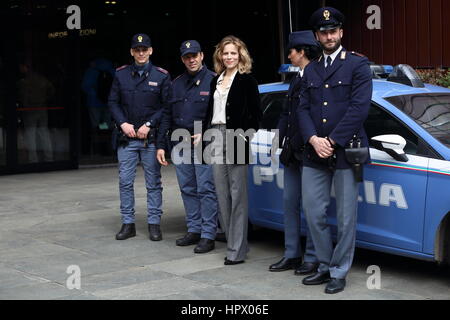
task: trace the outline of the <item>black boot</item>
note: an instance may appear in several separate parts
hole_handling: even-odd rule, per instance
[[[200,241],[196,247],[194,248],[194,252],[197,253],[206,253],[214,249],[215,247],[215,241],[213,240],[208,239],[204,238],[201,238]]]
[[[314,274],[310,276],[303,278],[302,283],[305,285],[319,285],[330,281],[331,280],[329,271],[325,272],[317,272]]]
[[[176,240],[176,245],[179,246],[187,246],[191,245],[196,244],[200,241],[201,236],[200,233],[194,233],[188,232],[184,237]]]
[[[335,294],[339,292],[343,291],[346,285],[346,281],[345,279],[341,279],[331,278],[331,280],[327,285],[325,291],[325,293],[330,294]]]
[[[317,272],[317,268],[319,267],[319,263],[304,262],[304,263],[297,268],[296,269],[294,273],[296,275],[307,275],[312,273]]]
[[[122,224],[121,230],[116,235],[116,240],[123,240],[136,236],[136,232],[135,225],[134,223],[130,224]]]
[[[162,235],[159,224],[150,224],[148,225],[149,235],[149,239],[152,241],[161,241],[162,239]]]
[[[292,269],[296,269],[301,263],[302,259],[300,258],[287,258],[283,257],[281,260],[274,264],[270,265],[269,270],[270,271],[275,272],[284,271]]]

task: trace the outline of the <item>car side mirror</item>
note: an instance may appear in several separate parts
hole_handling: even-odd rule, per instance
[[[371,139],[375,148],[379,150],[387,153],[396,160],[403,162],[408,162],[408,158],[404,151],[406,144],[406,140],[402,136],[394,134],[390,134],[386,135],[382,135],[373,137]]]

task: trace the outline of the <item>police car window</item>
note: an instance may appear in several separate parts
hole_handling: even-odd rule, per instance
[[[450,93],[429,93],[423,94],[406,95],[384,98],[389,102],[409,116],[418,124],[443,144],[450,148]]]
[[[392,134],[396,134],[401,136],[405,139],[407,143],[405,149],[405,153],[409,154],[414,155],[420,154],[419,149],[419,138],[406,127],[403,123],[398,120],[393,116],[378,106],[372,103],[369,113],[368,117],[364,125],[367,135],[369,139],[369,146],[374,146],[371,138],[379,135]]]
[[[281,113],[283,109],[283,106],[286,102],[286,93],[279,92],[277,93],[270,93],[261,95],[261,103],[263,114],[262,125],[262,129],[271,130],[277,128],[278,123]]]

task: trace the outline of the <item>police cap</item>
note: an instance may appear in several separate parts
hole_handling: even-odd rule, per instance
[[[151,47],[151,42],[150,37],[146,34],[142,33],[138,33],[133,36],[131,42],[131,48],[142,47]]]
[[[202,51],[200,44],[195,40],[187,40],[181,43],[180,50],[181,56],[188,55],[186,54],[193,53],[197,53]]]
[[[317,31],[317,30],[322,31],[329,30],[342,27],[345,19],[344,15],[338,10],[332,7],[323,7],[314,12],[311,17],[309,22],[313,29]]]
[[[317,41],[316,40],[312,31],[308,30],[306,31],[296,31],[289,34],[289,42],[287,48],[288,49],[295,48],[293,47],[308,46],[319,46]]]

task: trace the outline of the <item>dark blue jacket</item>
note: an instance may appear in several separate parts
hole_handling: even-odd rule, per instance
[[[328,137],[336,142],[336,169],[347,169],[351,167],[345,158],[344,149],[355,134],[361,141],[363,146],[369,146],[363,124],[368,115],[371,102],[372,88],[372,79],[368,59],[356,53],[342,49],[334,61],[329,70],[325,70],[323,55],[317,60],[310,63],[310,67],[305,70],[299,104],[297,111],[299,124],[304,141],[308,141],[314,135],[321,137]],[[304,161],[304,166],[315,167],[321,167],[313,158],[309,152],[305,152]]]
[[[192,134],[194,134],[194,121],[204,122],[208,106],[211,80],[217,75],[204,66],[199,72],[193,76],[186,72],[175,79],[172,83],[169,98],[169,102],[164,109],[159,132],[158,131],[157,149],[167,149],[167,145],[166,134],[171,130],[175,130],[181,128],[186,129]]]
[[[284,141],[287,141],[289,139],[293,150],[298,153],[301,153],[304,144],[302,136],[299,127],[299,123],[297,119],[297,114],[296,112],[299,102],[300,91],[302,83],[302,77],[298,74],[292,78],[290,84],[286,97],[286,102],[284,106],[278,124],[280,146]]]
[[[118,68],[115,75],[107,104],[118,127],[125,122],[135,125],[134,129],[138,129],[149,120],[152,127],[158,127],[160,123],[162,114],[162,109],[167,105],[168,101],[170,85],[170,76],[167,71],[161,68],[154,66],[149,62],[141,77],[135,64]]]

